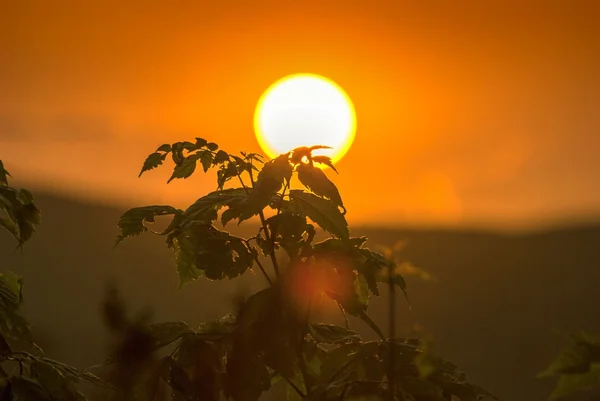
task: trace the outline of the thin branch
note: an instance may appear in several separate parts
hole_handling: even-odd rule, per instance
[[[390,400],[394,401],[396,392],[395,367],[395,356],[394,343],[393,339],[395,338],[395,309],[396,305],[395,300],[395,289],[392,271],[392,267],[391,263],[388,267],[389,296],[390,299],[389,304],[389,330],[390,334],[389,336],[392,341],[389,342],[390,348],[390,354],[388,372],[388,379],[390,394]]]
[[[346,312],[345,311],[340,303],[336,301],[337,304],[341,312],[343,317],[344,317],[345,325],[347,329],[350,329],[349,323]]]
[[[271,244],[271,236],[267,226],[266,221],[263,210],[260,210],[259,215],[265,233],[266,241]],[[276,276],[279,277],[280,275],[279,268],[276,257],[274,248],[270,251],[270,256]],[[254,188],[255,182],[253,177],[252,168],[248,171],[252,185]],[[241,176],[240,179],[241,181]],[[252,167],[252,163],[251,164]]]
[[[299,387],[294,384],[291,380],[286,377],[282,375],[283,378],[297,393],[299,395],[303,398],[306,398],[307,395],[302,392]]]
[[[281,212],[286,191],[289,187],[289,182],[286,182],[286,183],[280,196],[279,203],[277,210],[276,216],[278,216]],[[270,250],[271,249],[275,250],[275,243],[277,231],[276,226],[271,232]]]
[[[259,268],[270,285],[273,286],[272,280],[270,278],[266,272],[262,264],[259,260],[258,257],[255,257],[254,260],[259,267]],[[249,190],[248,188],[243,181],[243,180],[240,173],[237,176],[240,182],[240,183],[246,192],[247,196],[249,194]],[[245,240],[245,241],[248,246],[248,240]]]

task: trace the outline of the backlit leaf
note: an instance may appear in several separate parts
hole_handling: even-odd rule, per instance
[[[283,187],[284,182],[288,182],[291,178],[293,170],[289,162],[289,153],[281,155],[265,164],[260,172],[245,204],[243,212],[240,217],[240,221],[246,220],[259,213],[271,202],[273,197]]]
[[[2,161],[0,159],[0,185],[7,186],[8,186],[8,177],[11,177],[10,173],[5,169]]]
[[[219,150],[215,155],[213,162],[215,164],[223,163],[224,162],[229,160],[229,156],[228,153],[222,150]]]
[[[198,199],[184,211],[181,215],[177,216],[163,233],[167,233],[178,227],[183,227],[191,223],[209,223],[217,218],[217,213],[223,206],[235,207],[240,205],[247,197],[247,191],[243,188],[231,188],[212,192]],[[239,212],[235,215],[231,217],[234,218],[238,216]]]
[[[312,156],[313,163],[314,162],[320,163],[326,165],[332,169],[337,173],[339,173],[338,172],[333,164],[333,163],[330,157],[326,156]]]
[[[141,177],[144,172],[151,170],[157,167],[162,164],[165,159],[167,155],[167,153],[160,153],[156,152],[151,154],[147,157],[139,174],[138,177]],[[169,144],[169,148],[170,150],[170,146]]]
[[[301,214],[308,217],[317,224],[324,230],[339,238],[349,238],[348,225],[344,216],[339,210],[335,204],[328,200],[300,190],[290,190],[290,199],[293,206],[296,211]]]
[[[123,214],[119,220],[118,225],[121,231],[116,240],[115,246],[127,237],[139,235],[148,230],[144,223],[145,222],[153,223],[156,216],[171,215],[176,215],[182,212],[180,210],[167,205],[157,205],[155,206],[149,206],[134,208],[129,210]]]
[[[309,164],[302,163],[297,167],[298,177],[303,185],[316,194],[331,200],[334,205],[342,207],[345,211],[341,197],[337,188],[333,182],[329,180],[322,170]]]
[[[176,165],[171,176],[167,182],[168,183],[175,179],[186,179],[192,175],[196,168],[196,164],[198,160],[203,155],[200,153],[195,153],[191,155],[182,159],[180,163]]]
[[[252,267],[254,260],[252,252],[243,240],[228,233],[217,229],[213,226],[199,224],[187,226],[174,239],[175,251],[175,257],[180,280],[180,287],[189,282],[203,275],[212,280],[220,280],[226,278],[233,278],[242,274]]]

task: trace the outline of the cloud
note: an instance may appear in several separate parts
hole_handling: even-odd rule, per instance
[[[92,115],[63,114],[50,116],[38,116],[0,115],[0,142],[101,142],[115,137],[114,129],[107,118]]]

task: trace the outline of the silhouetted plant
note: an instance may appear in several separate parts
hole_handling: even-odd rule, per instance
[[[557,400],[575,393],[600,387],[600,335],[588,333],[575,333],[570,335],[570,341],[556,358],[538,377],[558,377],[555,387],[550,397],[550,400]]]
[[[83,380],[106,387],[106,383],[91,373],[79,370],[44,356],[43,351],[33,342],[29,322],[18,312],[23,299],[23,281],[21,277],[9,270],[0,271],[0,400],[5,401],[52,401],[56,400],[73,401],[85,400],[84,396],[77,389],[77,384]],[[40,222],[41,215],[30,192],[25,189],[17,189],[9,186],[8,179],[10,175],[0,160],[0,224],[10,232],[17,242],[20,249],[31,238]]]
[[[202,170],[217,169],[217,189],[201,197],[184,211],[164,204],[130,209],[120,217],[117,244],[126,238],[144,233],[157,216],[173,216],[168,228],[154,234],[164,236],[166,244],[174,253],[180,287],[199,278],[214,280],[233,279],[255,268],[265,277],[265,288],[247,298],[237,311],[218,320],[191,327],[181,321],[149,325],[154,341],[147,349],[157,350],[163,346],[176,344],[174,351],[158,361],[154,374],[145,375],[133,385],[141,391],[129,391],[129,395],[141,394],[137,400],[152,400],[154,395],[146,392],[161,383],[170,386],[173,400],[256,400],[278,380],[287,382],[289,400],[396,400],[433,401],[455,400],[468,401],[492,397],[487,391],[466,381],[464,374],[451,362],[424,353],[418,339],[388,338],[367,313],[370,297],[380,295],[379,286],[386,283],[393,294],[396,287],[406,295],[405,282],[394,260],[366,247],[366,237],[351,237],[345,216],[346,210],[337,187],[316,164],[333,166],[329,158],[311,154],[320,146],[299,148],[268,161],[253,153],[228,154],[216,144],[197,137],[195,142],[180,142],[162,145],[146,159],[140,174],[158,167],[170,155],[175,165],[170,180],[190,178],[200,164]],[[312,320],[314,305],[323,296],[338,304],[342,313],[359,317],[381,338],[377,341],[363,341],[358,333],[349,328]],[[249,238],[238,237],[215,226],[219,220],[223,227],[235,219],[240,223],[256,216],[261,220],[258,232]],[[326,240],[315,243],[316,225],[331,236]],[[276,256],[279,251],[285,253],[287,262]],[[306,189],[295,189],[296,180]],[[270,259],[269,267],[263,257]]]

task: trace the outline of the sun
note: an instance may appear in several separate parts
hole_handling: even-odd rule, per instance
[[[283,78],[272,84],[259,99],[254,116],[254,127],[257,139],[264,152],[272,158],[301,146],[325,145],[332,148],[315,151],[314,153],[331,157],[334,163],[340,160],[348,151],[354,140],[356,129],[356,116],[353,104],[346,92],[332,80],[316,74],[294,74]]]

